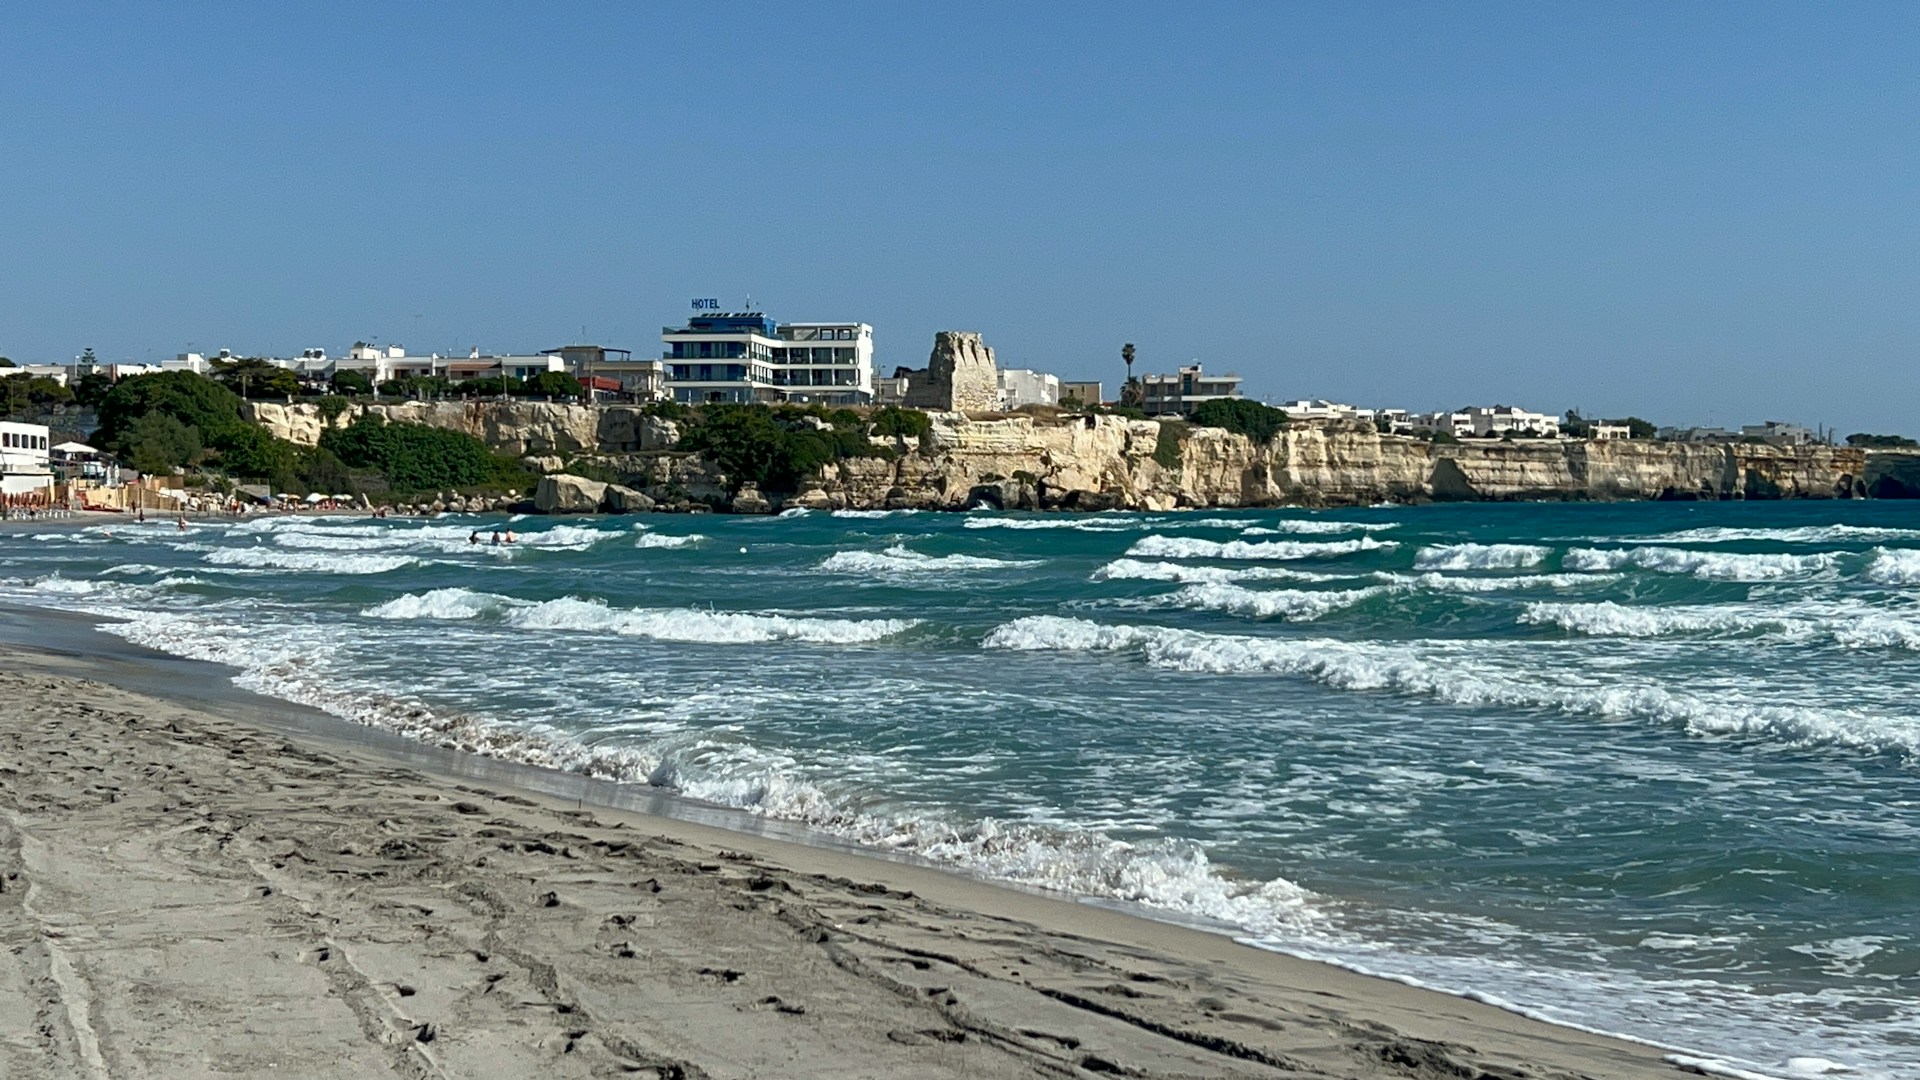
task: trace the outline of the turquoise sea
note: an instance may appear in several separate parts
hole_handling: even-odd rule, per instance
[[[973,872],[1220,926],[1249,943],[1475,996],[1555,1021],[1649,1040],[1720,1070],[1774,1076],[1920,1077],[1920,504],[1810,503],[1497,505],[1072,516],[886,513],[513,520],[513,546],[474,545],[504,521],[275,518],[191,527],[120,522],[71,530],[0,533],[0,599],[121,616],[112,631],[149,647],[234,665],[240,685],[437,742],[654,785]]]

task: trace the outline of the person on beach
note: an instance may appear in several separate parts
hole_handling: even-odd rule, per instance
[[[476,530],[470,534],[469,541],[470,545],[476,545],[480,543],[479,532]]]
[[[491,534],[491,546],[499,546],[502,542],[500,533],[496,530]]]
[[[513,531],[509,529],[505,535],[505,543],[509,545],[515,543],[516,537]]]
[[[184,513],[181,513],[177,519],[176,525],[177,531],[182,532],[187,531],[187,522]]]

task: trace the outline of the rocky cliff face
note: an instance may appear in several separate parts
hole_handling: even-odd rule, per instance
[[[1009,508],[1060,509],[1365,505],[1385,501],[1843,498],[1920,492],[1920,455],[1876,455],[1871,471],[1866,451],[1850,448],[1534,440],[1433,445],[1413,438],[1382,435],[1363,425],[1296,425],[1264,445],[1218,429],[1177,427],[1163,435],[1161,423],[1108,416],[971,420],[962,412],[932,412],[932,429],[916,442],[896,444],[898,459],[854,458],[829,467],[782,503],[771,503],[756,492],[740,492],[700,456],[674,451],[678,428],[630,407],[593,407],[524,402],[375,404],[363,410],[389,419],[465,431],[517,457],[594,454],[663,506],[700,504],[746,511],[768,507],[964,509],[981,503]],[[311,446],[327,423],[314,406],[253,404],[254,418],[282,437]],[[336,420],[344,425],[362,410],[357,406]]]
[[[409,402],[387,405],[351,405],[332,422],[334,426],[344,426],[363,413],[381,416],[392,422],[406,422],[465,432],[483,440],[500,452],[516,456],[669,450],[679,439],[675,423],[646,415],[637,407],[571,405],[536,402]],[[258,402],[247,405],[253,419],[276,436],[301,445],[316,445],[329,423],[313,403],[281,404]]]

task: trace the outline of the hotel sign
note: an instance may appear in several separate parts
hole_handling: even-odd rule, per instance
[[[694,298],[691,302],[692,309],[696,311],[720,311],[720,304],[717,298]]]

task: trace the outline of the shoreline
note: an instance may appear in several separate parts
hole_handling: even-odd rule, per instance
[[[450,788],[533,798],[546,812],[611,818],[621,827],[717,852],[728,849],[790,872],[860,880],[864,887],[912,894],[950,916],[1015,922],[1033,945],[1057,950],[1065,938],[1081,949],[1090,941],[1180,969],[1185,990],[1147,1013],[1161,1027],[1230,1030],[1219,1039],[1292,1061],[1302,1026],[1318,1033],[1311,1044],[1340,1043],[1348,1056],[1365,1043],[1366,1062],[1347,1061],[1326,1075],[1441,1076],[1440,1061],[1476,1060],[1476,1067],[1522,1063],[1550,1075],[1646,1076],[1671,1074],[1684,1059],[1648,1045],[1539,1021],[1478,1001],[1239,944],[1225,933],[1050,893],[1016,888],[840,842],[811,830],[662,792],[435,748],[295,705],[255,695],[206,676],[223,668],[143,650],[95,629],[97,618],[43,609],[0,608],[0,640],[21,638],[23,630],[56,644],[15,654],[0,670],[59,679],[86,678],[142,692],[176,709],[185,703],[195,724],[275,736],[379,774],[405,773],[447,802]],[[1148,971],[1151,980],[1108,1001],[1068,989],[1075,1015],[1099,1028],[1114,1023],[1113,1010],[1128,1014],[1129,1037],[1190,1048],[1193,1043],[1140,1027],[1130,1008],[1165,976]],[[1061,1003],[1029,974],[1017,983],[996,977],[987,996]],[[1209,1010],[1197,1002],[1218,1002],[1214,979],[1256,989],[1236,1010]],[[935,933],[930,951],[943,953],[968,939],[950,931]],[[1281,1010],[1268,1027],[1247,1011],[1257,1005]],[[1352,1042],[1359,1032],[1393,1031],[1385,1042]],[[1229,1054],[1239,1068],[1256,1060]],[[1138,1045],[1133,1054],[1162,1053]]]

